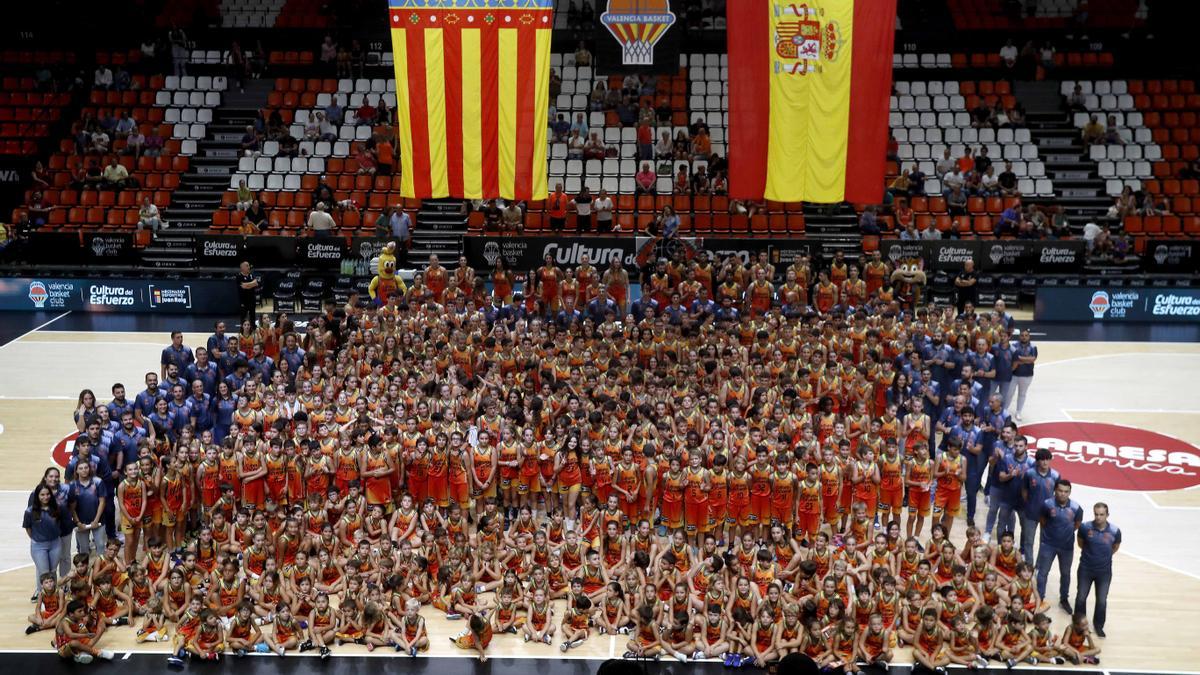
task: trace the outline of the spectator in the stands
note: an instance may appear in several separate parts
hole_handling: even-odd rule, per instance
[[[358,39],[352,39],[349,53],[351,70],[350,75],[352,78],[356,72],[358,77],[362,78],[366,63],[367,53]]]
[[[580,41],[574,54],[576,66],[590,66],[592,62],[592,54],[587,49],[584,42]]]
[[[1067,103],[1069,111],[1074,112],[1086,112],[1086,97],[1080,84],[1075,84],[1072,93],[1068,96]]]
[[[635,191],[637,195],[646,194],[656,194],[657,175],[652,169],[650,163],[643,162],[640,169],[635,176]]]
[[[582,112],[577,112],[571,123],[571,130],[573,131],[578,130],[580,134],[586,137],[589,133],[589,126],[585,114]]]
[[[395,160],[395,149],[389,137],[383,136],[377,142],[375,148],[377,171],[377,175],[391,176],[393,172]]]
[[[925,191],[925,182],[927,177],[925,173],[921,171],[917,163],[913,163],[910,168],[908,174],[910,183],[909,192],[910,196],[916,196],[923,195]]]
[[[483,216],[484,220],[484,231],[487,232],[499,231],[503,214],[497,199],[491,199],[483,202],[479,209]]]
[[[627,95],[622,97],[621,102],[616,109],[619,120],[622,126],[634,126],[638,118],[638,107],[636,101]]]
[[[892,210],[897,228],[903,228],[915,221],[915,214],[909,203],[908,199],[903,197],[897,197]]]
[[[113,157],[110,161],[110,163],[104,170],[102,174],[103,181],[102,186],[106,189],[118,191],[127,187],[130,179],[128,171],[125,166],[119,163],[117,158]]]
[[[100,127],[96,125],[90,136],[89,152],[93,154],[102,155],[109,153],[110,141],[109,135]]]
[[[654,158],[653,130],[649,123],[642,121],[638,126],[636,132],[637,148],[638,160],[649,160]]]
[[[377,161],[375,151],[365,142],[361,142],[355,156],[358,166],[357,174],[361,175],[374,175],[377,170]]]
[[[56,208],[47,201],[41,191],[35,191],[26,205],[25,208],[29,222],[36,227],[46,224],[49,220],[50,212]]]
[[[859,222],[861,233],[865,235],[879,235],[881,231],[877,217],[875,205],[867,205],[863,210]]]
[[[1142,216],[1147,216],[1166,215],[1170,214],[1170,203],[1165,195],[1146,194],[1140,211]]]
[[[277,156],[282,156],[292,158],[299,156],[299,141],[288,130],[277,137],[278,147]]]
[[[710,176],[708,175],[706,166],[700,164],[696,169],[691,178],[691,194],[708,194],[710,185]]]
[[[331,125],[339,125],[343,122],[344,114],[341,96],[331,97],[330,103],[325,107],[324,112],[327,122]]]
[[[966,174],[974,170],[975,168],[975,162],[973,154],[973,149],[969,146],[967,146],[964,151],[964,155],[959,158],[956,163],[957,167],[961,173]]]
[[[950,191],[946,196],[948,210],[951,215],[966,215],[967,194],[960,184],[952,187]]]
[[[998,175],[998,183],[1001,195],[1006,196],[1014,196],[1018,194],[1017,185],[1017,177],[1013,170],[1012,162],[1006,161],[1003,171]]]
[[[935,172],[937,176],[943,176],[952,171],[957,165],[956,161],[952,157],[950,148],[946,147],[943,152],[943,157],[936,164]]]
[[[673,182],[673,190],[675,194],[689,194],[691,185],[689,172],[687,163],[679,163]]]
[[[240,141],[240,146],[242,151],[245,156],[251,156],[255,155],[261,151],[261,144],[260,139],[253,126],[247,126],[243,135]]]
[[[1039,50],[1039,60],[1042,67],[1047,69],[1055,67],[1055,61],[1056,50],[1052,43],[1048,42],[1043,43]]]
[[[673,150],[674,158],[678,160],[685,160],[689,159],[690,151],[690,141],[686,133],[681,129],[676,135],[673,144]]]
[[[888,190],[894,197],[900,197],[909,195],[912,187],[910,172],[907,170],[902,170],[900,174],[888,185]]]
[[[149,157],[158,157],[162,152],[165,145],[165,140],[158,130],[158,127],[153,127],[149,136],[145,137],[144,149],[142,154]]]
[[[266,133],[269,140],[276,140],[283,135],[288,132],[289,128],[283,121],[282,115],[278,109],[274,109],[269,113],[267,121],[267,129]]]
[[[189,56],[188,39],[185,32],[181,29],[173,26],[168,33],[168,40],[170,44],[170,53],[173,71],[174,76],[187,76],[187,64]]]
[[[51,188],[50,178],[46,172],[44,164],[39,159],[35,164],[31,171],[30,180],[32,189],[43,190]]]
[[[359,126],[372,126],[375,122],[378,111],[376,105],[372,103],[365,96],[359,108],[355,110],[355,117]]]
[[[596,225],[596,231],[599,233],[611,233],[614,229],[614,203],[612,199],[608,194],[606,190],[601,189],[598,196],[594,200],[592,204],[592,208],[595,215]]]
[[[1105,139],[1105,130],[1104,126],[1099,120],[1097,114],[1091,114],[1088,121],[1081,130],[1081,138],[1084,143],[1088,145],[1103,143]]]
[[[981,145],[979,152],[974,158],[974,170],[980,173],[985,173],[993,164],[993,162],[989,155],[989,151],[987,145]]]
[[[910,222],[905,228],[900,231],[899,238],[903,241],[919,241],[921,238],[921,234],[917,229],[915,222]]]
[[[633,98],[640,96],[641,88],[641,79],[637,74],[630,72],[622,79],[622,91],[625,96]]]
[[[712,178],[710,184],[710,192],[714,195],[726,195],[728,191],[728,177],[726,171],[722,169],[712,173]]]
[[[661,211],[650,224],[650,234],[656,236],[660,236],[667,239],[675,237],[678,233],[680,223],[680,219],[671,205],[665,205]]]
[[[1120,194],[1115,200],[1116,214],[1116,218],[1123,219],[1127,216],[1136,214],[1137,207],[1136,198],[1131,187],[1126,184]]]
[[[674,146],[670,137],[670,133],[666,131],[661,131],[659,139],[654,148],[654,158],[660,160],[669,160],[674,158]]]
[[[312,230],[315,236],[320,237],[326,237],[331,235],[336,225],[331,215],[326,210],[326,204],[323,202],[318,202],[313,210],[309,215],[307,221],[307,227]]]
[[[412,220],[410,215],[399,206],[395,206],[391,210],[388,222],[388,232],[389,236],[396,240],[402,248],[407,249],[407,243],[411,239],[412,225]]]
[[[712,151],[711,141],[707,127],[701,129],[692,140],[691,154],[693,160],[706,160]]]
[[[380,125],[391,125],[393,122],[392,111],[389,106],[385,97],[380,96],[377,103],[376,110],[375,124]]]
[[[501,224],[502,232],[506,233],[519,234],[523,233],[523,221],[524,215],[518,203],[514,200],[508,202],[501,215]]]
[[[1090,221],[1084,225],[1082,235],[1085,242],[1086,248],[1088,254],[1092,253],[1097,239],[1102,232],[1102,228],[1094,221]]]
[[[981,175],[976,171],[964,172],[964,190],[968,196],[982,196]]]
[[[132,117],[128,111],[123,111],[120,117],[117,121],[114,128],[114,133],[115,137],[120,139],[127,138],[137,127],[137,121]]]
[[[242,231],[243,234],[256,234],[260,233],[266,229],[269,223],[267,211],[261,202],[256,198],[251,201],[248,208],[243,212]]]
[[[989,165],[984,173],[980,174],[980,194],[987,197],[1000,195],[999,179],[996,175],[994,166]]]
[[[113,88],[119,91],[126,91],[130,89],[132,85],[132,76],[128,71],[123,68],[118,68],[114,76],[114,81]]]
[[[337,45],[332,36],[333,35],[326,35],[320,47],[319,61],[324,65],[327,72],[335,72],[337,53]]]
[[[568,159],[583,159],[584,151],[586,143],[584,137],[577,132],[571,132],[569,136],[566,140],[567,150],[567,155]]]
[[[890,131],[886,149],[886,159],[893,161],[897,161],[898,159],[899,142]]]
[[[1126,142],[1122,135],[1115,115],[1110,114],[1107,118],[1107,127],[1104,133],[1104,143],[1108,145],[1125,145]]]
[[[328,184],[326,175],[323,175],[318,178],[318,183],[312,194],[311,204],[314,206],[319,203],[333,204],[336,200],[333,188]]]
[[[80,165],[72,175],[72,180],[70,184],[73,189],[82,190],[89,188],[99,189],[103,179],[101,167],[96,159],[90,159],[86,166]]]
[[[1015,67],[1018,56],[1018,49],[1010,38],[1000,50],[999,54],[1004,65],[1009,68]]]
[[[943,195],[948,198],[951,193],[955,190],[962,191],[965,186],[965,179],[960,169],[956,166],[943,176],[942,180],[943,188]]]
[[[565,114],[558,113],[555,120],[550,126],[554,142],[564,142],[568,136],[572,131],[572,126],[566,118]]]
[[[152,202],[149,196],[144,196],[139,211],[137,229],[149,229],[152,233],[157,233],[163,223],[158,207]]]
[[[114,83],[114,77],[110,68],[104,64],[100,64],[95,70],[93,80],[93,88],[107,90],[112,88]]]
[[[593,205],[594,199],[586,185],[585,185],[577,196],[572,200],[576,214],[576,234],[590,233],[593,229]]]
[[[603,160],[606,154],[606,146],[600,138],[598,132],[592,131],[585,144],[583,153],[585,159],[590,159]]]
[[[589,95],[589,108],[593,111],[602,111],[604,108],[604,102],[608,92],[605,80],[598,80]]]
[[[551,99],[556,99],[559,94],[561,94],[562,86],[562,79],[557,69],[552,68],[550,72],[549,83],[549,95]]]
[[[616,110],[622,101],[622,89],[615,87],[606,91],[603,106],[605,110]]]
[[[235,209],[242,211],[248,209],[255,198],[254,192],[248,187],[245,179],[240,179],[236,191],[236,196]]]
[[[1015,201],[1003,210],[999,217],[994,230],[997,236],[1012,235],[1016,233],[1021,219],[1021,206],[1019,201]]]

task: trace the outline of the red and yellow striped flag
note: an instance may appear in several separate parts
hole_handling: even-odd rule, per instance
[[[389,0],[389,14],[394,56],[403,195],[409,197],[440,197],[542,199],[547,195],[547,163],[546,152],[549,99],[549,67],[554,0]]]
[[[739,198],[828,203],[844,201],[875,203],[882,201],[886,151],[896,0],[740,0],[727,2],[727,33],[729,76],[729,143],[730,195]]]

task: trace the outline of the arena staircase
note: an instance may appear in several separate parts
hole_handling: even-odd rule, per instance
[[[180,187],[173,193],[171,206],[164,213],[171,227],[159,234],[143,253],[143,263],[150,267],[173,267],[194,264],[194,236],[205,232],[211,224],[213,212],[220,206],[223,194],[230,187],[230,177],[236,170],[240,154],[240,142],[246,126],[252,124],[258,111],[264,105],[273,85],[272,80],[253,80],[247,82],[244,91],[228,91],[221,106],[214,111],[213,122],[208,124],[206,137],[198,143],[197,152],[191,159],[189,170],[181,179]]]
[[[845,203],[832,205],[805,204],[804,211],[806,238],[821,242],[822,259],[821,264],[827,263],[839,249],[843,251],[847,259],[855,260],[860,256],[862,248],[862,240],[856,212],[851,205]]]
[[[431,255],[438,255],[442,266],[455,267],[463,249],[463,238],[467,231],[467,205],[463,200],[451,199],[425,199],[417,213],[415,226],[412,233],[412,247],[409,252],[409,261],[423,262]]]

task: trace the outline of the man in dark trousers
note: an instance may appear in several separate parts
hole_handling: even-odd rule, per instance
[[[958,312],[962,313],[967,302],[974,304],[977,302],[978,294],[977,286],[978,278],[974,268],[974,261],[969,259],[965,261],[963,270],[959,272],[954,281],[956,296],[955,304]]]
[[[258,293],[261,286],[259,278],[253,274],[249,262],[243,261],[240,265],[238,277],[239,323],[247,320],[254,324]]]

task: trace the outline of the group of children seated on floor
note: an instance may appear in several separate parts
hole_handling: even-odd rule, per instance
[[[136,641],[170,641],[174,666],[189,658],[215,661],[223,654],[318,652],[324,658],[335,645],[360,644],[370,651],[388,647],[413,656],[429,648],[430,634],[421,611],[429,606],[449,619],[467,619],[467,629],[449,640],[484,659],[495,634],[513,633],[530,643],[558,644],[563,653],[584,644],[592,634],[628,634],[628,658],[722,659],[729,666],[764,666],[793,652],[802,652],[824,667],[854,673],[869,665],[887,667],[899,646],[911,646],[915,664],[940,672],[950,663],[977,669],[992,660],[1007,663],[1099,663],[1086,618],[1078,615],[1060,636],[1053,634],[1029,566],[1007,532],[992,546],[972,527],[960,551],[939,523],[923,547],[894,521],[863,542],[852,529],[800,540],[776,523],[764,541],[748,531],[724,544],[710,533],[694,548],[681,528],[660,537],[647,519],[634,524],[588,499],[584,512],[600,512],[599,535],[585,541],[556,508],[544,522],[525,507],[509,522],[490,498],[473,528],[455,504],[445,518],[430,504],[424,505],[419,532],[403,539],[344,539],[328,523],[316,534],[304,531],[301,518],[239,511],[233,524],[217,509],[187,547],[169,552],[160,539],[151,539],[144,554],[126,566],[120,541],[110,540],[99,558],[76,554],[69,576],[44,575],[27,633],[53,629],[58,653],[82,663],[113,655],[98,645],[108,629],[136,623]],[[397,513],[417,514],[406,494]],[[362,498],[354,485],[346,499]]]

